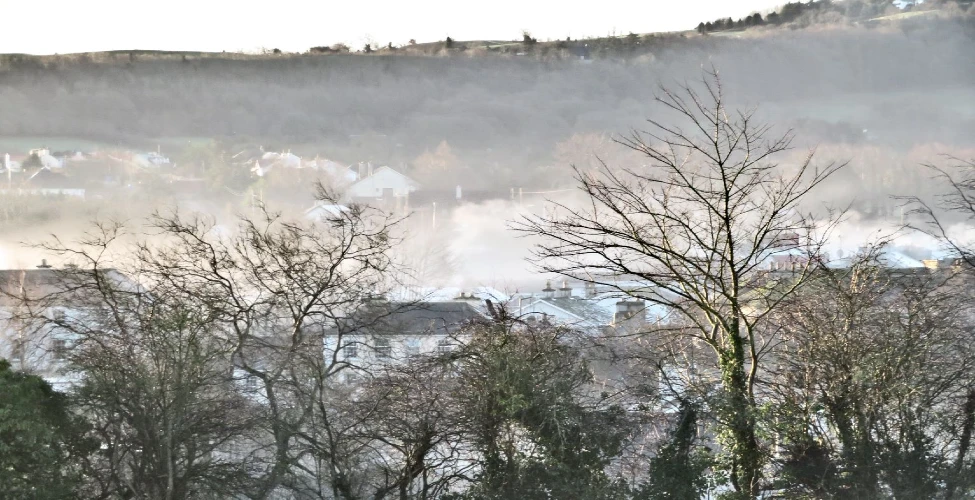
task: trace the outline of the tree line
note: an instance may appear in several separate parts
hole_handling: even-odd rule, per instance
[[[846,165],[779,161],[792,145],[792,134],[777,135],[749,112],[729,108],[718,75],[709,72],[699,84],[658,90],[657,103],[669,112],[619,143],[646,158],[640,166],[603,165],[575,170],[585,205],[565,205],[513,222],[511,229],[539,239],[532,261],[539,270],[585,281],[667,313],[654,321],[638,315],[596,332],[520,316],[504,304],[488,302],[486,316],[464,323],[445,340],[444,349],[371,365],[357,351],[385,357],[383,336],[356,334],[415,304],[384,300],[410,273],[395,257],[400,219],[361,205],[316,222],[296,222],[267,209],[241,219],[230,234],[202,216],[162,211],[149,218],[152,236],[128,234],[124,224],[102,221],[78,241],[49,240],[38,247],[74,264],[56,272],[58,286],[36,296],[16,287],[4,297],[19,301],[12,318],[24,333],[71,338],[59,354],[81,378],[70,392],[59,395],[38,378],[1,367],[0,434],[10,437],[0,454],[0,485],[11,498],[435,498],[468,499],[535,498],[657,499],[717,498],[971,498],[975,493],[975,461],[970,450],[975,421],[975,378],[971,316],[973,248],[938,221],[941,209],[971,214],[973,163],[932,168],[950,188],[936,203],[910,198],[912,228],[940,237],[958,259],[935,270],[896,270],[884,266],[884,237],[837,264],[825,247],[844,214],[821,207],[811,214],[805,203]],[[52,307],[69,301],[80,306],[73,314],[51,314]],[[323,188],[317,196],[327,203],[333,196]]]
[[[840,2],[829,0],[814,0],[807,2],[788,2],[763,17],[760,13],[754,13],[736,21],[731,18],[720,18],[713,21],[701,22],[695,29],[702,34],[713,32],[744,29],[755,26],[770,25],[776,26],[781,25],[807,26],[811,24],[846,22],[861,20],[901,12],[889,2],[869,0],[855,0]],[[964,3],[949,1],[932,2],[932,9],[944,9],[951,5],[956,5],[965,8]],[[911,9],[917,5],[910,5]]]

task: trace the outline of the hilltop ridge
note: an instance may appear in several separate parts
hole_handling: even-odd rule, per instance
[[[34,55],[14,53],[0,54],[0,70],[13,67],[76,63],[129,63],[148,60],[173,60],[186,62],[212,59],[235,60],[256,60],[290,58],[304,56],[338,55],[472,57],[502,56],[546,59],[627,59],[706,42],[710,38],[744,38],[767,37],[797,30],[915,29],[917,25],[936,20],[947,20],[973,25],[975,11],[967,1],[945,0],[902,9],[880,2],[866,3],[861,0],[854,0],[837,4],[828,0],[812,0],[807,3],[789,2],[765,15],[756,12],[738,19],[727,18],[701,22],[696,28],[679,31],[623,34],[577,39],[539,40],[526,31],[521,39],[457,40],[448,37],[443,40],[420,42],[414,40],[402,45],[350,47],[341,43],[311,47],[301,52],[290,52],[271,47],[252,52],[222,51],[175,51],[133,48],[107,51],[44,55]]]

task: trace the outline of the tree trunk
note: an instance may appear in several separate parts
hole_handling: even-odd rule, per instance
[[[719,359],[722,376],[722,384],[728,399],[724,412],[730,434],[730,452],[732,460],[731,482],[736,492],[740,493],[742,498],[756,498],[759,494],[763,458],[756,436],[756,428],[754,401],[749,393],[744,364],[745,356],[744,343],[740,335],[738,324],[735,320],[732,324],[732,331],[728,335],[727,345],[719,355]]]

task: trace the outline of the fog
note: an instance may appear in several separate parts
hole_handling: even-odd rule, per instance
[[[462,184],[467,202],[441,208],[440,224],[434,228],[429,207],[416,202],[415,225],[430,228],[416,245],[447,249],[451,269],[436,279],[455,286],[482,284],[515,287],[534,280],[524,260],[528,243],[507,229],[507,222],[524,212],[542,210],[545,198],[563,200],[574,184],[569,164],[586,164],[598,156],[610,163],[640,161],[610,139],[642,126],[646,118],[667,119],[652,100],[659,87],[701,78],[702,68],[719,70],[731,108],[757,109],[757,116],[782,132],[792,128],[797,136],[790,162],[816,147],[818,162],[849,161],[849,166],[817,192],[815,203],[852,206],[861,227],[899,217],[893,195],[931,196],[939,190],[921,164],[942,162],[941,154],[975,158],[975,53],[971,49],[975,31],[971,16],[894,24],[745,32],[739,36],[662,36],[643,39],[640,49],[583,61],[564,53],[530,56],[503,56],[470,50],[445,57],[397,55],[291,55],[252,57],[165,57],[130,53],[4,59],[0,71],[0,146],[16,155],[30,148],[62,143],[67,148],[143,151],[159,149],[198,177],[207,164],[189,151],[199,143],[228,155],[247,147],[292,152],[305,158],[322,156],[347,165],[363,161],[396,167],[433,191],[446,191]],[[0,238],[0,265],[7,267],[37,260],[15,243],[56,231],[61,234],[76,232],[87,220],[113,213],[130,219],[161,205],[204,211],[223,221],[249,205],[215,181],[199,192],[141,182],[133,189],[110,190],[83,203],[52,204],[43,217],[5,220]],[[297,212],[312,203],[306,175],[274,173],[261,180],[260,191],[270,206]],[[424,172],[422,156],[449,152],[449,164],[440,172]],[[530,194],[512,201],[517,188]],[[849,229],[850,241],[862,231]]]

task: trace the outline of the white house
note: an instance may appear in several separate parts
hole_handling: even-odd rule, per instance
[[[83,319],[97,305],[92,303],[91,298],[71,291],[72,284],[67,281],[63,270],[57,270],[43,262],[37,269],[22,269],[0,270],[0,357],[9,359],[13,368],[41,376],[59,390],[64,390],[81,380],[81,374],[68,371],[64,365],[65,356],[77,341],[76,335],[59,326]],[[116,270],[108,269],[103,272],[104,277],[110,280],[137,286]],[[37,317],[39,312],[47,319],[43,320]]]
[[[326,219],[334,218],[349,210],[349,208],[343,205],[331,204],[320,201],[315,203],[315,205],[305,211],[304,215],[307,220],[319,221]]]
[[[139,167],[147,168],[165,166],[169,166],[171,163],[170,159],[156,152],[147,152],[149,153],[134,155],[133,160]]]
[[[259,158],[253,160],[252,172],[259,176],[263,176],[273,169],[280,169],[284,168],[299,169],[303,167],[301,158],[293,154],[289,151],[280,153],[276,152],[263,152]]]
[[[567,280],[563,280],[558,289],[549,281],[540,293],[516,293],[506,305],[509,312],[526,320],[543,320],[593,333],[599,332],[610,326],[617,326],[623,323],[642,326],[664,324],[673,319],[670,311],[665,307],[629,297],[619,290],[645,291],[653,286],[645,282],[630,280],[615,280],[617,289],[600,286],[590,282],[574,287],[569,284]]]
[[[382,199],[396,197],[404,197],[417,190],[421,186],[417,182],[405,175],[387,166],[383,166],[376,170],[373,174],[358,181],[349,186],[346,193],[349,198],[361,198]]]
[[[58,169],[59,168],[63,168],[63,160],[52,156],[48,148],[36,148],[29,150],[27,157],[36,156],[40,162],[42,167]]]
[[[351,184],[359,180],[359,176],[357,172],[350,167],[331,160],[323,159],[317,159],[308,163],[308,166],[324,173],[330,177],[333,184],[343,186]]]
[[[470,303],[477,310],[486,313],[487,309],[485,301],[489,300],[497,304],[507,304],[511,299],[510,295],[495,288],[486,286],[477,286],[469,288],[455,287],[457,286],[441,287],[405,286],[389,294],[389,299],[393,301],[414,302],[451,302],[462,301]]]

